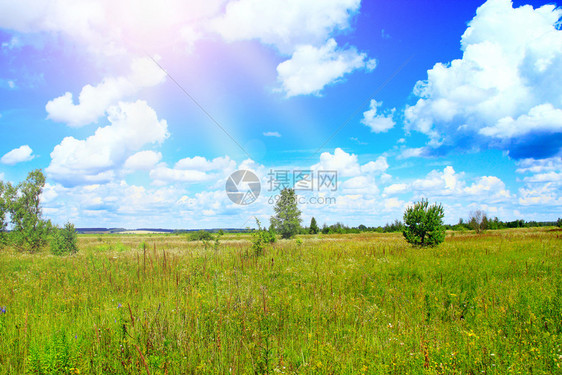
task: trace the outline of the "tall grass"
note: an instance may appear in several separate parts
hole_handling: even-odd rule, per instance
[[[450,232],[444,244],[432,249],[410,248],[398,234],[369,234],[302,237],[302,244],[280,240],[259,257],[251,255],[249,236],[225,235],[218,250],[177,236],[79,236],[79,254],[59,258],[45,253],[30,255],[4,250],[0,255],[0,307],[6,306],[5,313],[0,310],[0,373],[161,374],[284,373],[347,374],[453,374],[560,373],[562,364],[562,297],[561,232],[547,229],[494,231],[480,236]]]

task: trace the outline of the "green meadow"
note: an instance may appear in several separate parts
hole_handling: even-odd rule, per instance
[[[71,256],[52,256],[47,250],[34,255],[6,249],[0,250],[0,374],[443,374],[562,374],[562,231],[552,228],[492,230],[480,235],[469,232],[448,232],[445,242],[436,248],[409,247],[400,234],[376,234],[299,236],[302,241],[280,240],[267,248],[262,256],[253,255],[249,235],[225,234],[217,248],[214,243],[190,242],[183,235],[79,235],[79,252]]]

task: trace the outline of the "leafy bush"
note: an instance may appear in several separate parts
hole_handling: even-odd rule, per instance
[[[266,245],[274,243],[276,240],[276,236],[273,230],[267,230],[261,227],[260,221],[256,217],[256,222],[259,230],[252,232],[252,249],[255,255],[258,256],[263,255],[264,250]]]
[[[204,230],[198,230],[200,231],[190,233],[188,237],[190,241],[211,241],[213,240],[213,236],[208,232]]]
[[[423,200],[415,203],[413,207],[408,207],[404,214],[404,221],[405,227],[403,233],[404,237],[410,244],[420,246],[434,246],[444,241],[445,237],[445,229],[442,221],[444,214],[443,207],[439,204],[429,205],[427,200]]]
[[[55,255],[64,255],[73,254],[78,251],[77,242],[77,236],[75,228],[73,224],[67,223],[63,228],[55,227],[53,228],[50,245],[51,253]]]
[[[562,218],[558,218],[557,222],[557,226],[562,228]]]

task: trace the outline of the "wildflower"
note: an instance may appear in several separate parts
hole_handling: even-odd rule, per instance
[[[118,305],[118,308],[121,308],[122,306],[122,305],[120,302]]]
[[[0,312],[1,314],[5,314],[6,312],[6,308],[5,306],[0,308]]]

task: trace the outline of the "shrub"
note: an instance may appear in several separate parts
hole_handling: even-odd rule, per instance
[[[562,218],[558,218],[557,222],[557,226],[561,228],[562,228]]]
[[[204,230],[198,230],[200,231],[190,233],[188,237],[190,241],[211,241],[213,240],[213,236],[208,232]]]
[[[67,223],[63,228],[55,227],[53,228],[50,245],[51,253],[55,255],[64,255],[73,254],[78,251],[77,242],[77,236],[75,228],[73,224]]]
[[[265,228],[262,228],[260,222],[256,217],[256,222],[259,230],[252,232],[252,248],[254,255],[258,256],[263,255],[264,250],[266,245],[274,243],[276,241],[276,237],[274,231],[270,230],[265,230]]]
[[[430,207],[427,200],[423,200],[415,203],[413,207],[408,207],[404,214],[404,223],[405,227],[403,233],[404,237],[410,244],[420,246],[434,246],[444,241],[445,235],[445,229],[442,221],[444,214],[442,206],[435,204]]]

